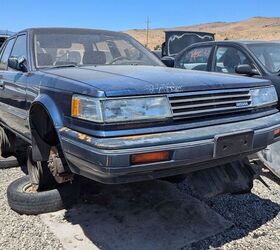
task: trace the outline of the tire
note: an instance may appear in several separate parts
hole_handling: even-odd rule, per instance
[[[13,156],[11,156],[7,158],[6,158],[0,156],[0,169],[3,169],[15,167],[19,166],[19,164],[17,158]]]
[[[186,175],[182,174],[180,175],[174,176],[162,178],[160,180],[166,181],[171,183],[175,183],[175,184],[183,182],[186,178]]]
[[[15,154],[15,143],[16,139],[15,135],[10,132],[6,130],[2,127],[0,127],[0,169],[10,168],[12,167],[16,167],[19,165],[16,157],[12,156],[13,155]]]
[[[38,186],[38,190],[41,191],[50,189],[56,186],[57,184],[53,176],[48,167],[48,162],[44,161],[45,162],[34,162],[32,159],[32,148],[30,145],[27,150],[27,164],[28,174],[32,183],[32,184],[36,184]]]
[[[78,182],[72,184],[68,183],[59,186],[58,188],[46,191],[31,193],[33,192],[26,192],[26,189],[31,186],[29,176],[25,176],[16,180],[10,184],[7,190],[7,197],[10,208],[20,214],[32,215],[36,215],[44,213],[54,212],[62,209],[67,208],[76,202],[79,196],[80,191]]]

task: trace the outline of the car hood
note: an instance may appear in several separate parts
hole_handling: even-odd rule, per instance
[[[245,77],[222,74],[197,71],[191,71],[166,67],[152,66],[124,66],[115,65],[111,66],[87,66],[72,68],[60,68],[43,70],[43,72],[57,76],[84,83],[104,92],[106,96],[111,97],[135,95],[160,94],[174,93],[178,92],[210,90],[218,89],[250,87],[260,86],[269,84],[269,81]]]

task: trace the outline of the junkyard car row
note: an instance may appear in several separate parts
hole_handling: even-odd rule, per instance
[[[20,137],[30,144],[27,161],[29,176],[16,181],[9,187],[8,196],[10,206],[19,213],[38,213],[40,202],[52,190],[60,190],[56,194],[63,192],[75,192],[75,188],[69,188],[79,174],[95,181],[110,184],[133,182],[166,177],[181,178],[186,173],[240,159],[265,148],[279,139],[280,133],[280,116],[277,106],[277,93],[270,80],[168,68],[160,60],[132,38],[125,34],[107,31],[79,29],[43,28],[25,30],[10,37],[4,44],[0,53],[0,119],[3,127],[2,154],[12,152],[14,136]],[[52,193],[56,210],[59,206],[57,196]],[[203,55],[211,55],[211,50],[204,49]],[[53,207],[48,205],[44,211],[53,211]]]

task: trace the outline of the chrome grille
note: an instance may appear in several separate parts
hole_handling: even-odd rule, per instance
[[[252,102],[250,91],[249,89],[232,89],[228,90],[223,90],[205,91],[191,92],[172,94],[168,95],[170,103],[172,108],[173,114],[173,119],[183,119],[197,117],[204,117],[209,116],[226,114],[236,112],[241,112],[246,111],[252,109]]]

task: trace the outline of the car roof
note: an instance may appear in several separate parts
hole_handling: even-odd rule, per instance
[[[183,30],[166,30],[163,32],[168,33],[179,33],[177,34],[182,33],[182,34],[185,33],[189,33],[202,34],[206,34],[215,35],[215,33],[214,33],[199,31]]]
[[[242,45],[259,44],[272,44],[270,43],[280,44],[280,41],[270,41],[252,40],[219,40],[221,41],[217,40],[219,41],[214,41],[202,42],[196,43],[192,45],[194,47],[198,45],[205,45],[226,44],[237,44]]]
[[[22,30],[16,33],[28,32],[31,33],[44,33],[48,32],[61,33],[65,32],[65,33],[69,32],[70,33],[100,33],[109,35],[110,34],[126,34],[124,33],[118,32],[105,30],[97,29],[79,28],[74,28],[56,27],[40,27],[36,28],[29,28]]]

